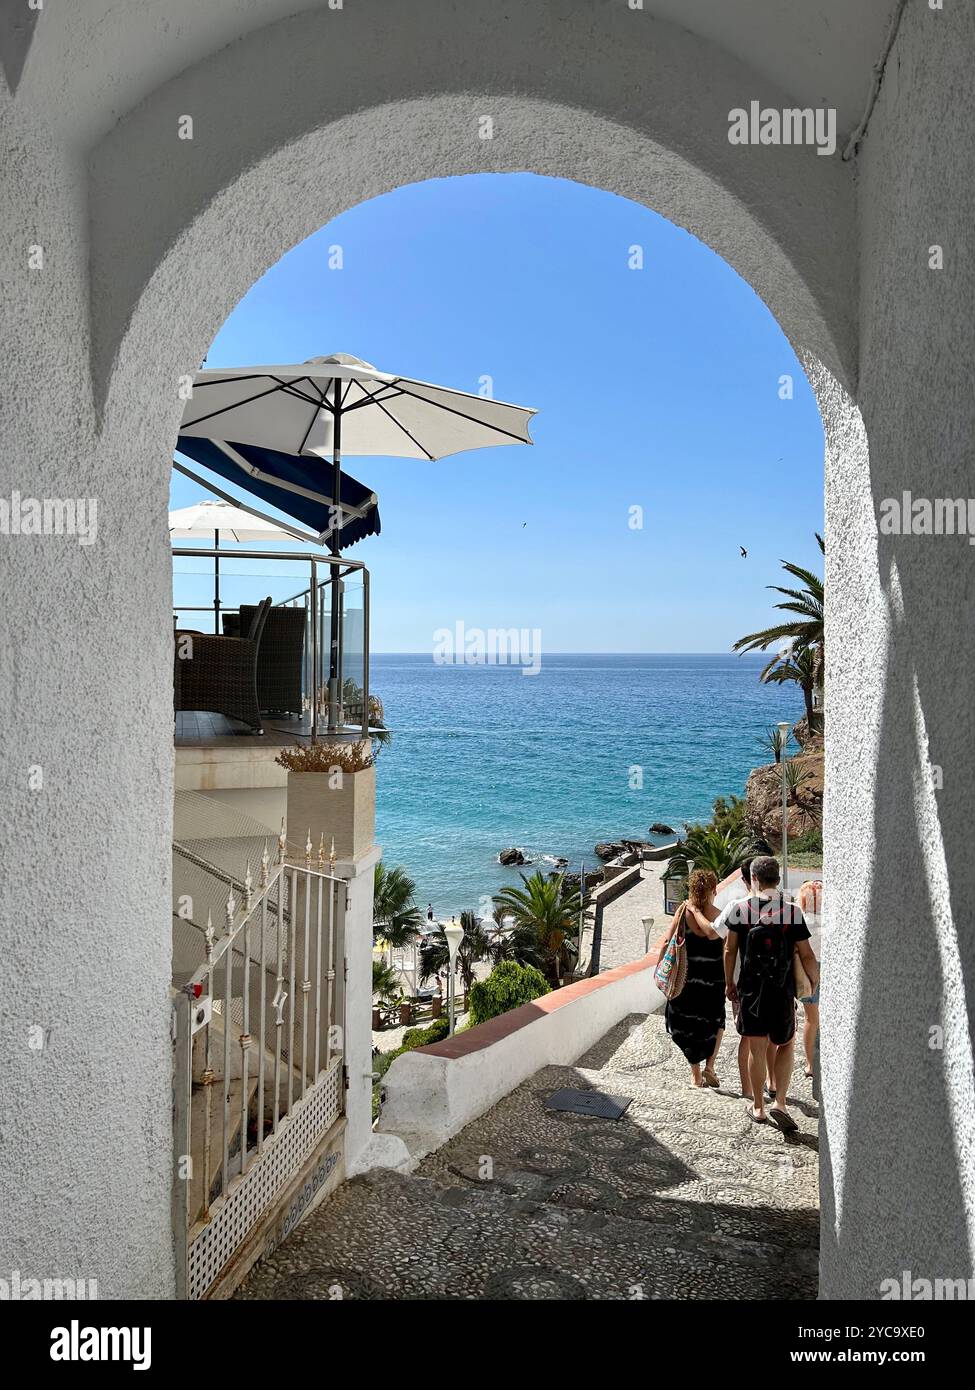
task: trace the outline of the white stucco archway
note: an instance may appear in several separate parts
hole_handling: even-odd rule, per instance
[[[826,424],[830,747],[826,871],[842,916],[844,955],[823,989],[832,1040],[824,1061],[829,1156],[824,1166],[824,1292],[864,1298],[900,1268],[962,1275],[971,1264],[973,1121],[959,1118],[947,1066],[917,1038],[947,1012],[957,1056],[972,1053],[964,1002],[973,977],[971,940],[946,959],[933,948],[946,926],[932,900],[947,873],[956,903],[975,898],[969,839],[975,756],[963,633],[970,622],[963,567],[949,550],[876,537],[875,504],[918,482],[944,497],[967,494],[975,411],[970,386],[975,267],[956,250],[968,243],[975,115],[970,97],[975,11],[958,5],[936,15],[922,0],[820,0],[770,13],[756,0],[647,0],[642,11],[615,0],[499,7],[382,0],[335,10],[318,0],[171,0],[165,34],[153,33],[154,6],[124,10],[94,1],[38,23],[25,68],[1,95],[11,147],[3,256],[10,258],[5,394],[16,487],[100,498],[100,552],[42,548],[4,573],[17,653],[9,729],[15,744],[9,863],[36,880],[36,931],[12,933],[7,954],[16,1027],[55,1015],[62,1037],[85,1040],[44,1062],[11,1051],[7,1103],[26,1144],[45,1219],[26,1209],[17,1164],[2,1166],[11,1267],[55,1269],[82,1250],[107,1294],[171,1292],[168,1219],[169,1018],[166,866],[170,839],[169,554],[164,518],[180,373],[195,370],[216,328],[244,292],[287,249],[349,205],[403,183],[446,174],[520,169],[572,178],[643,202],[700,237],[740,272],[763,298],[806,364]],[[820,158],[812,148],[731,147],[727,112],[754,99],[771,106],[818,105],[824,93],[840,107],[841,146],[856,129],[856,159]],[[953,772],[937,802],[915,815],[919,722],[936,762],[950,747]],[[23,797],[19,750],[50,762],[55,792],[43,804]],[[22,247],[39,240],[49,250],[45,275],[24,275]],[[104,660],[106,633],[138,634],[124,661]],[[102,1006],[106,980],[126,1009],[123,1066],[114,1011]],[[54,1104],[38,1103],[37,1065],[57,1067]],[[932,278],[925,255],[933,240],[947,248],[946,272]],[[66,1153],[85,1152],[65,1199]],[[876,1084],[893,1052],[898,1090]],[[9,889],[7,918],[19,921],[24,901]],[[478,139],[479,116],[494,117],[494,139]],[[888,19],[901,20],[893,49],[883,48]],[[51,846],[74,873],[50,873]],[[184,115],[193,117],[193,140],[177,137]],[[875,1182],[876,1152],[884,1152],[885,1183]]]
[[[482,170],[526,170],[594,184],[663,213],[696,234],[728,259],[767,300],[803,361],[823,410],[833,466],[849,470],[852,448],[859,459],[861,483],[868,483],[866,445],[858,414],[840,381],[853,373],[853,345],[846,317],[826,316],[816,294],[796,268],[811,249],[800,244],[784,248],[736,194],[684,158],[642,134],[608,121],[604,116],[527,97],[495,96],[478,103],[450,93],[349,114],[270,152],[224,187],[174,236],[134,304],[106,383],[104,431],[117,438],[137,392],[154,412],[153,433],[159,432],[159,464],[167,472],[182,403],[176,395],[175,381],[201,361],[219,325],[252,284],[290,248],[349,207],[403,183]],[[487,108],[504,140],[481,141],[474,135],[480,106]],[[168,569],[161,598],[169,603]],[[117,302],[105,314],[121,312]]]

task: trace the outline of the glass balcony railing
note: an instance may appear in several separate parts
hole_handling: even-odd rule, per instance
[[[321,736],[357,732],[364,738],[381,723],[381,710],[369,687],[369,572],[361,562],[322,554],[276,553],[185,546],[174,548],[174,627],[178,636],[246,637],[253,611],[268,595],[272,601],[257,654],[257,683],[261,714],[281,713],[300,719],[301,729],[314,740]],[[304,622],[285,617],[286,610],[304,612]],[[219,691],[208,708],[219,707]]]

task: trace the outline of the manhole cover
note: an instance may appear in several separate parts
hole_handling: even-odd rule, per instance
[[[545,1108],[549,1110],[564,1111],[612,1120],[620,1120],[632,1102],[632,1097],[618,1097],[593,1090],[587,1091],[569,1088],[563,1088],[550,1095],[545,1102]]]

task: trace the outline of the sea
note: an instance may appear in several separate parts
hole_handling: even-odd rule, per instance
[[[796,685],[762,685],[757,676],[769,657],[762,654],[546,654],[537,675],[524,675],[517,666],[436,664],[430,654],[372,654],[371,687],[381,697],[393,741],[379,753],[377,765],[377,835],[386,864],[402,864],[416,883],[417,904],[443,918],[467,908],[488,912],[492,893],[538,867],[547,872],[562,857],[572,870],[597,866],[596,843],[629,837],[663,844],[674,837],[649,833],[650,823],[661,822],[680,832],[686,823],[708,819],[715,797],[743,791],[750,769],[772,760],[758,741],[769,725],[803,716],[803,696]],[[520,847],[533,868],[504,868],[497,862],[500,849]]]

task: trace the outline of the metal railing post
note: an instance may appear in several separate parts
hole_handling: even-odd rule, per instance
[[[330,729],[344,726],[344,693],[345,623],[345,586],[340,570],[336,568],[333,573],[333,602],[338,606],[338,619],[337,630],[338,646],[337,650],[334,709],[330,704]]]
[[[319,634],[318,621],[319,607],[318,598],[317,561],[313,558],[310,563],[311,567],[311,656],[312,678],[311,723],[311,740],[316,742],[317,734],[318,693],[319,683]]]
[[[370,687],[369,677],[370,655],[370,587],[368,571],[363,570],[363,713],[362,734],[363,740],[367,740],[370,721],[369,715]]]
[[[192,1039],[191,1016],[192,1003],[188,995],[181,993],[173,1002],[174,1036],[174,1102],[172,1215],[176,1278],[176,1298],[182,1300],[188,1297],[189,1212],[193,1172],[190,1127],[192,1075]]]

